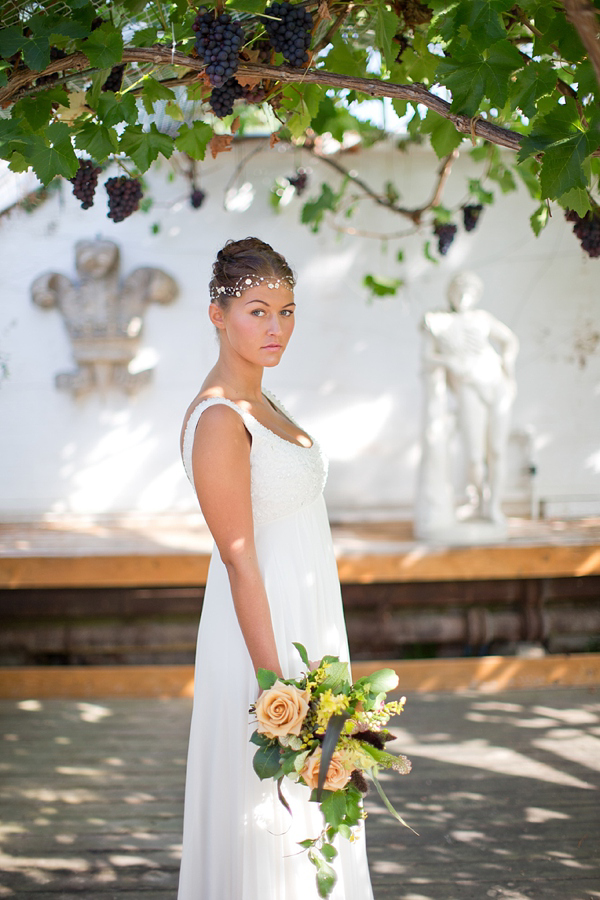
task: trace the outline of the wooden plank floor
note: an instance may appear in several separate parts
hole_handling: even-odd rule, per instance
[[[413,759],[413,774],[384,778],[389,794],[419,837],[392,821],[375,798],[368,796],[368,847],[376,900],[595,900],[600,897],[600,690],[592,688],[544,688],[500,693],[412,694],[393,731],[399,736],[394,748]],[[0,896],[26,900],[175,900],[179,857],[185,758],[191,702],[186,698],[57,700],[32,698],[24,701],[1,700],[2,731],[0,827]]]

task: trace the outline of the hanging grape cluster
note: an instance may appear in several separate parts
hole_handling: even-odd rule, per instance
[[[217,117],[223,118],[232,113],[235,100],[243,96],[244,91],[242,87],[236,79],[232,77],[227,80],[224,84],[214,87],[211,93],[209,102],[212,109]]]
[[[103,84],[101,88],[103,92],[111,91],[116,93],[121,90],[123,80],[123,76],[126,66],[123,64],[112,67],[111,71],[105,82]]]
[[[285,0],[281,2],[276,1],[265,9],[265,15],[269,17],[265,19],[265,28],[274,49],[282,53],[284,58],[291,66],[300,67],[308,62],[308,55],[307,50],[310,45],[313,22],[312,15],[300,5],[293,5]]]
[[[457,229],[456,225],[449,223],[443,223],[435,221],[433,230],[435,235],[438,239],[438,252],[442,255],[446,255],[454,239]]]
[[[93,204],[98,180],[98,176],[102,171],[101,167],[97,166],[90,160],[79,159],[79,168],[75,175],[69,180],[73,185],[73,193],[76,198],[81,201],[81,209],[89,209]]]
[[[475,205],[467,205],[463,207],[463,221],[464,227],[467,232],[471,232],[476,227],[483,208],[481,204]]]
[[[237,72],[239,52],[245,40],[244,32],[240,24],[232,21],[230,16],[225,13],[216,15],[214,10],[209,10],[201,6],[192,27],[197,36],[195,45],[198,54],[206,64],[206,71],[213,86],[221,86]]]
[[[198,188],[194,186],[192,188],[192,192],[190,196],[190,203],[193,208],[197,209],[201,207],[206,197],[205,192]]]
[[[298,168],[295,175],[287,179],[290,185],[294,187],[298,195],[302,194],[306,188],[308,181],[308,172],[303,168]]]
[[[570,222],[574,223],[573,231],[579,240],[582,248],[590,257],[595,258],[600,257],[600,207],[596,207],[587,213],[584,217],[580,217],[575,211],[566,209],[565,214],[565,218]]]
[[[108,195],[108,204],[109,208],[108,217],[112,219],[115,223],[120,222],[129,216],[139,208],[139,204],[143,194],[141,185],[138,179],[123,176],[113,177],[108,179],[105,184]]]

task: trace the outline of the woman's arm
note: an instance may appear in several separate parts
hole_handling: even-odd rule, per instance
[[[261,667],[269,669],[282,676],[267,597],[255,550],[251,498],[250,471],[250,437],[239,415],[222,403],[205,409],[199,421],[193,443],[192,461],[195,487],[202,511],[228,573],[236,615],[255,670]]]

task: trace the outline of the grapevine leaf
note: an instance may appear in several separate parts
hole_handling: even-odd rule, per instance
[[[96,109],[103,93],[102,88],[111,71],[111,68],[103,68],[93,74],[92,79],[92,87],[87,91],[86,98],[88,106],[92,109]]]
[[[536,237],[538,236],[545,227],[549,218],[549,211],[547,203],[542,203],[530,217],[530,221],[531,227]]]
[[[111,67],[121,62],[123,51],[123,40],[121,31],[105,21],[101,26],[89,34],[85,42],[80,42],[80,49],[87,57],[94,68],[106,68]]]
[[[38,131],[47,124],[52,114],[53,104],[58,103],[62,105],[68,105],[68,95],[64,88],[57,88],[42,92],[32,97],[25,97],[14,105],[12,116],[15,120],[22,116],[33,131]]]
[[[226,5],[227,9],[234,9],[242,12],[246,12],[256,14],[260,14],[264,12],[265,8],[265,0],[227,0]]]
[[[523,61],[519,51],[505,41],[498,41],[484,54],[472,43],[453,52],[452,58],[442,60],[438,66],[437,73],[438,78],[452,93],[452,110],[471,116],[475,115],[484,97],[488,98],[492,104],[502,108],[506,103],[510,78],[513,72],[523,67]]]
[[[510,85],[509,97],[512,109],[519,107],[528,118],[533,118],[537,112],[537,101],[542,97],[552,93],[556,85],[556,73],[550,63],[541,63],[532,60]]]
[[[70,138],[70,131],[67,125],[63,123],[53,123],[45,128],[45,135],[51,146],[47,144],[45,140],[32,134],[32,141],[30,163],[40,181],[45,187],[57,174],[67,178],[73,177],[79,164],[73,149]]]
[[[462,142],[464,135],[458,132],[451,121],[443,117],[434,111],[429,110],[423,122],[421,130],[430,135],[431,145],[439,158],[446,157]]]
[[[0,29],[0,57],[6,59],[10,57],[22,48],[27,39],[23,34],[23,28],[16,25]]]
[[[50,62],[50,44],[48,36],[42,34],[40,35],[32,35],[26,41],[23,48],[23,56],[25,64],[33,71],[42,71]]]
[[[123,121],[133,125],[137,120],[137,108],[135,97],[130,93],[125,93],[121,97],[117,97],[114,92],[110,91],[102,92],[98,100],[97,109],[98,117],[103,124],[107,126],[113,126]]]
[[[540,181],[542,192],[542,199],[554,199],[559,196],[574,188],[585,189],[587,181],[583,165],[585,160],[600,144],[600,131],[595,131],[580,133],[546,148],[541,164]]]
[[[396,14],[387,8],[385,0],[378,0],[375,21],[375,29],[377,46],[381,49],[383,57],[388,68],[391,68],[394,64],[397,52],[393,44],[393,39],[399,26],[398,18]]]
[[[509,0],[461,0],[455,12],[454,26],[456,30],[466,28],[471,39],[477,46],[484,50],[492,44],[505,38],[506,34],[501,15],[513,5]]]
[[[99,162],[103,162],[111,155],[119,150],[119,142],[117,134],[113,128],[109,128],[104,125],[88,121],[81,128],[76,135],[75,140],[75,145],[78,149],[87,151],[91,157]]]
[[[14,151],[10,157],[9,167],[11,171],[19,173],[28,171],[30,168],[30,163],[21,153]]]
[[[485,205],[493,203],[494,199],[493,192],[487,191],[483,188],[479,179],[469,179],[468,182],[469,188],[469,192],[477,201],[477,202]],[[451,221],[451,216],[446,221]]]
[[[160,153],[168,159],[174,150],[172,139],[167,135],[160,133],[153,122],[148,132],[142,131],[142,126],[127,126],[121,137],[120,144],[120,150],[130,157],[141,172],[145,172]]]
[[[175,93],[170,89],[164,86],[157,80],[150,76],[145,76],[143,83],[143,87],[142,100],[147,113],[152,115],[154,104],[157,100],[176,100]]]
[[[587,213],[592,210],[592,206],[589,195],[587,190],[575,188],[558,197],[558,201],[563,208],[574,210],[582,219]]]
[[[332,40],[332,48],[327,55],[324,61],[326,69],[340,74],[353,75],[362,70],[366,67],[367,59],[367,50],[345,41],[339,31]]]
[[[371,274],[367,274],[363,280],[363,285],[369,289],[373,295],[380,297],[382,296],[395,295],[400,287],[404,284],[404,280],[383,276],[375,276]]]
[[[131,46],[142,47],[150,46],[156,42],[158,38],[158,31],[156,27],[148,27],[137,30],[129,43]]]
[[[213,129],[204,122],[194,121],[191,126],[184,124],[180,127],[178,136],[175,141],[175,147],[180,151],[185,153],[192,158],[196,160],[204,160],[206,149],[213,135]]]
[[[321,184],[321,192],[320,196],[313,200],[308,201],[302,208],[301,218],[302,224],[310,224],[312,232],[317,232],[327,210],[335,210],[338,198],[327,183]]]

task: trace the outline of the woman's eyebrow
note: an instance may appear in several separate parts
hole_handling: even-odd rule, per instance
[[[257,298],[253,298],[246,301],[245,305],[252,303],[259,303],[269,308],[269,303],[263,299]],[[296,306],[294,299],[286,304],[281,308],[286,308],[290,306]]]

